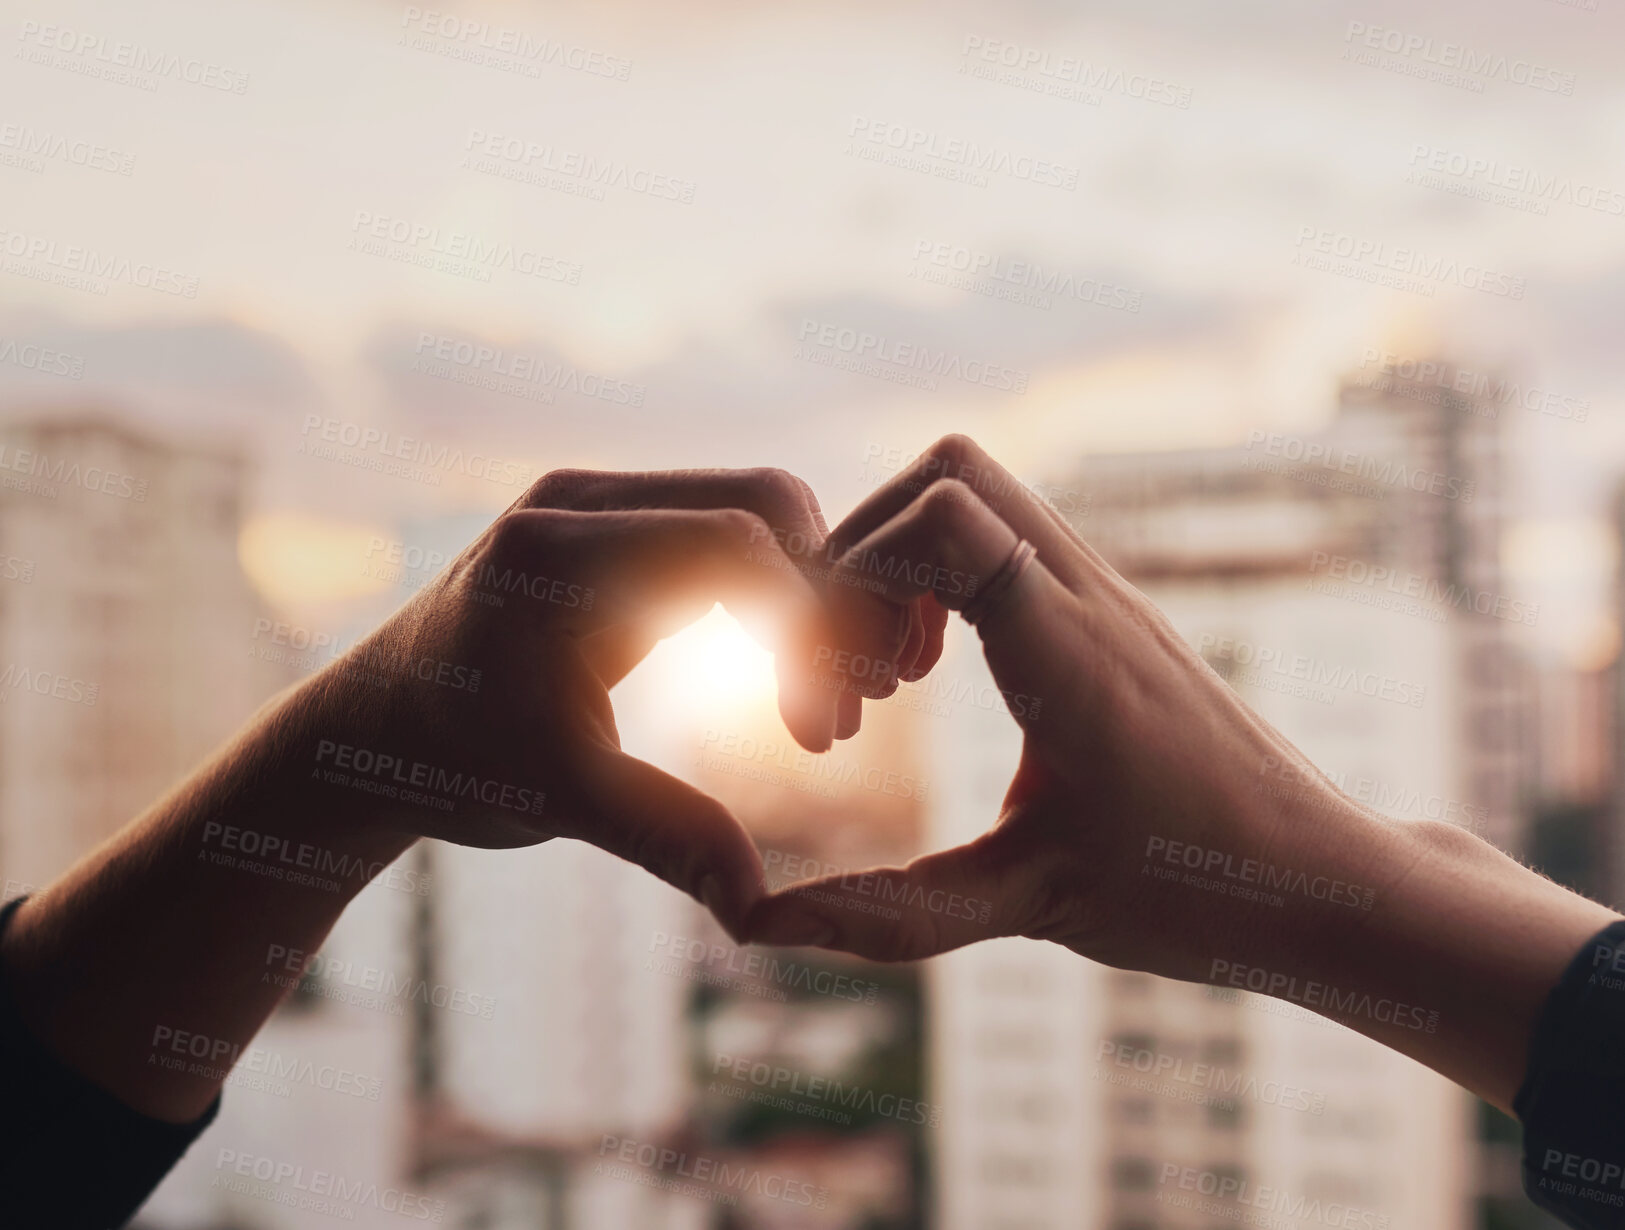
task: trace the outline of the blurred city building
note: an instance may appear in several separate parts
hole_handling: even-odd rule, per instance
[[[294,677],[290,669],[254,655],[254,628],[268,613],[237,564],[247,463],[232,452],[175,445],[127,426],[113,414],[87,410],[15,418],[0,426],[0,774],[0,872],[10,879],[42,885],[147,806],[232,732],[267,697]]]

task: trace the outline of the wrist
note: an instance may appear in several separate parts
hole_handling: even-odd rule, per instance
[[[1533,1030],[1550,992],[1586,939],[1618,916],[1542,877],[1466,831],[1443,821],[1391,821],[1349,804],[1329,845],[1326,863],[1374,887],[1369,911],[1292,910],[1257,945],[1274,978],[1264,992],[1296,1003],[1414,1057],[1507,1111],[1522,1081]]]

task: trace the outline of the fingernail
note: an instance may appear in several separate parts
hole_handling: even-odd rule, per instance
[[[836,937],[836,929],[830,922],[807,909],[790,906],[775,911],[766,926],[758,929],[759,933],[754,938],[756,942],[789,946],[805,946],[820,947],[828,945]]]

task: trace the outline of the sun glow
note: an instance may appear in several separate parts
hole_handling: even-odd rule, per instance
[[[777,692],[773,655],[759,645],[719,604],[702,618],[660,643],[650,655],[648,665],[658,671],[665,693],[702,709],[772,706]]]

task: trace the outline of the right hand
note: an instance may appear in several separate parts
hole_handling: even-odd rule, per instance
[[[987,924],[945,910],[904,908],[901,922],[829,903],[851,889],[851,877],[793,886],[765,900],[748,921],[749,938],[766,943],[815,943],[885,960],[922,958],[993,935],[1049,939],[1110,965],[1206,981],[1214,958],[1258,950],[1257,930],[1294,931],[1307,913],[1350,909],[1347,899],[1404,872],[1398,862],[1369,854],[1392,824],[1346,798],[1286,739],[1245,706],[1146,597],[1123,579],[1055,514],[969,439],[949,436],[855,509],[831,536],[837,611],[850,661],[892,664],[843,685],[868,696],[883,696],[929,669],[940,652],[944,620],[972,598],[967,578],[990,579],[1024,537],[1037,547],[1037,559],[976,626],[993,676],[1004,695],[1038,698],[1039,706],[1011,706],[1025,737],[1020,762],[994,826],[970,844],[921,857],[903,868],[876,869],[864,892],[873,901],[942,901],[947,894],[994,903]],[[1284,911],[1155,877],[1170,848],[1220,858],[1342,878],[1341,905],[1307,897]],[[1285,776],[1297,790],[1264,790]],[[910,611],[904,622],[885,614],[899,606]]]

